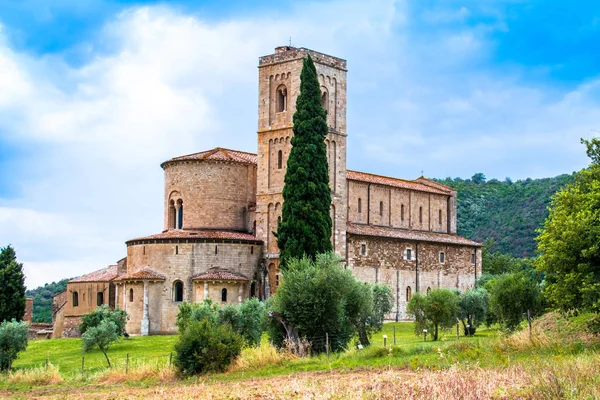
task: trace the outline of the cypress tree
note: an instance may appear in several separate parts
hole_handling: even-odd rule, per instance
[[[326,110],[322,107],[320,86],[315,66],[310,55],[304,60],[301,75],[300,93],[296,103],[296,111],[293,117],[293,129],[294,135],[291,141],[291,149],[284,181],[282,218],[276,234],[280,251],[280,267],[285,270],[287,262],[293,258],[300,258],[305,255],[314,260],[316,255],[332,251],[331,238],[332,223],[330,215],[331,194],[329,186],[329,180],[326,147],[324,142],[328,129],[326,121]]]
[[[22,319],[24,315],[26,306],[25,285],[24,283],[25,277],[22,270],[23,264],[16,261],[16,253],[10,245],[0,250],[0,285],[2,286],[0,289],[0,321],[16,319],[18,321]]]

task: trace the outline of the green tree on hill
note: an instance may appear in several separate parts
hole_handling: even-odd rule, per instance
[[[22,270],[23,264],[17,262],[16,253],[10,245],[0,250],[0,321],[16,319],[19,322],[23,317],[25,312],[26,302],[24,281],[25,277]]]
[[[332,251],[331,238],[332,222],[330,216],[331,199],[326,151],[324,140],[327,133],[326,112],[321,103],[321,93],[316,70],[310,54],[304,61],[301,77],[300,94],[297,100],[295,113],[293,117],[293,129],[294,135],[291,141],[292,146],[284,180],[282,218],[276,233],[280,253],[281,267],[285,270],[287,262],[293,258],[301,258],[305,255],[314,260],[317,254]]]
[[[549,215],[540,231],[537,239],[540,256],[536,262],[537,269],[546,273],[546,296],[552,305],[562,310],[577,309],[589,309],[600,312],[600,143],[600,139],[596,138],[589,141],[581,139],[587,148],[587,154],[593,162],[575,175],[575,181],[553,197]]]

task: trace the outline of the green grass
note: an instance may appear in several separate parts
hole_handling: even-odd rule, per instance
[[[107,365],[104,355],[98,349],[84,353],[81,346],[81,339],[75,338],[64,339],[36,340],[30,341],[27,350],[19,354],[18,358],[13,364],[13,369],[28,369],[45,365],[46,360],[58,368],[61,373],[66,376],[81,374],[82,357],[85,357],[84,364],[86,374],[106,369]],[[168,365],[170,353],[179,336],[148,336],[144,337],[132,337],[128,339],[121,339],[110,347],[108,353],[111,363],[116,366],[124,364],[128,353],[131,363],[145,361],[163,361]]]

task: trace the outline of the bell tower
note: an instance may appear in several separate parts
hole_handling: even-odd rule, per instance
[[[278,280],[276,274],[279,263],[279,252],[274,234],[281,216],[283,199],[282,194],[287,161],[291,148],[290,140],[293,135],[293,118],[296,108],[296,100],[300,91],[300,75],[303,65],[303,60],[309,53],[315,64],[321,88],[322,103],[327,112],[327,121],[329,131],[325,139],[329,170],[329,181],[332,199],[331,214],[333,227],[332,240],[334,251],[345,258],[346,250],[347,194],[346,183],[346,61],[342,59],[307,49],[288,46],[275,47],[275,54],[259,57],[258,134],[258,154],[256,219],[257,223],[256,236],[264,241],[266,262],[269,272],[271,288],[276,288]]]

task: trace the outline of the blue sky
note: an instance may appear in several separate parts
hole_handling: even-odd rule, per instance
[[[413,179],[423,170],[428,177],[469,177],[478,171],[497,179],[553,176],[581,169],[588,163],[578,138],[592,136],[600,127],[600,3],[582,0],[575,6],[565,1],[281,1],[171,1],[167,2],[0,0],[0,245],[12,244],[25,265],[28,287],[101,268],[125,255],[124,240],[161,231],[163,176],[159,163],[171,157],[218,146],[256,152],[257,59],[292,38],[293,45],[310,48],[348,59],[348,168]]]

